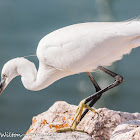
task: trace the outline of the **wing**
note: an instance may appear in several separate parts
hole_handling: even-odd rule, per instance
[[[94,22],[96,23],[85,23],[73,25],[63,28],[62,28],[51,33],[44,37],[40,42],[37,49],[37,55],[40,61],[44,62],[45,64],[61,70],[67,70],[76,72],[76,73],[88,71],[91,71],[95,69],[100,65],[105,66],[107,66],[116,61],[121,59],[124,54],[130,53],[131,49],[138,46],[140,43],[140,31],[135,30],[137,31],[134,32],[134,30],[133,26],[136,25],[140,27],[140,22],[138,22],[138,24],[132,26],[132,23],[122,22],[102,22],[98,23]]]

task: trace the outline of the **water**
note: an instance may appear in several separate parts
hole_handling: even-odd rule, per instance
[[[45,35],[52,31],[61,27],[76,23],[91,21],[104,20],[115,20],[117,21],[129,19],[136,16],[140,15],[140,1],[136,0],[126,0],[120,1],[114,0],[110,1],[110,10],[105,16],[105,10],[104,12],[100,3],[96,5],[95,1],[91,0],[72,0],[68,1],[64,0],[52,0],[54,1],[44,0],[39,1],[35,0],[25,1],[13,0],[10,1],[6,0],[1,0],[0,3],[0,69],[2,69],[2,66],[9,60],[15,57],[24,56],[31,54],[35,54],[38,43],[41,38]],[[26,90],[23,86],[21,82],[20,77],[15,78],[9,85],[4,92],[0,97],[0,132],[12,132],[17,133],[24,134],[30,126],[32,117],[47,110],[54,102],[60,100],[64,100],[72,104],[78,104],[80,100],[91,94],[95,91],[91,83],[86,74],[80,74],[61,79],[42,91],[34,92]],[[140,48],[137,48],[129,55],[124,56],[122,60],[115,63],[109,68],[120,74],[125,78],[125,83],[109,92],[107,92],[95,106],[96,108],[103,107],[107,107],[111,109],[124,111],[135,112],[140,112],[139,108],[140,104],[139,100],[140,98],[140,85],[140,65],[139,61],[140,57]],[[109,82],[114,81],[108,76],[99,72],[93,74],[98,81],[102,88]],[[36,57],[32,57],[28,59],[32,61],[36,64],[38,68],[38,61]],[[107,18],[109,14],[111,18]],[[104,13],[104,16],[101,15]]]

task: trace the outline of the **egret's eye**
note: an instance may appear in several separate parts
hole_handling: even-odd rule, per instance
[[[3,74],[2,77],[7,77],[7,75],[5,74]]]

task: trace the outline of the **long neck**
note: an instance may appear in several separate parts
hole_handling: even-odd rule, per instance
[[[21,79],[23,84],[26,89],[35,91],[43,89],[47,87],[54,82],[59,79],[61,78],[55,75],[58,75],[54,73],[56,73],[56,70],[52,68],[48,67],[42,63],[40,61],[38,72],[37,71],[35,65],[31,62],[27,60],[28,61],[28,65],[26,61],[26,65],[24,65],[24,64],[20,66],[19,70],[18,72],[20,76],[21,74]]]

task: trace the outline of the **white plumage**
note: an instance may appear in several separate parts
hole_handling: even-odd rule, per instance
[[[138,21],[131,21],[127,22],[105,22],[89,23],[85,23],[73,25],[57,30],[49,34],[43,38],[40,42],[37,50],[37,54],[38,58],[47,64],[61,70],[66,70],[71,71],[75,73],[79,72],[92,71],[92,70],[97,68],[97,66],[101,65],[106,66],[119,59],[121,59],[122,55],[125,54],[129,53],[131,49],[139,45],[140,41],[140,22]],[[138,41],[136,44],[136,37]]]
[[[16,76],[21,75],[22,82],[25,87],[30,90],[40,90],[47,87],[55,81],[64,77],[78,73],[85,72],[91,72],[95,70],[99,66],[108,66],[112,63],[116,61],[121,59],[124,54],[128,54],[134,48],[140,46],[140,21],[136,20],[121,22],[96,22],[76,24],[59,29],[43,37],[39,43],[37,50],[37,56],[39,60],[39,66],[38,73],[34,64],[26,59],[21,57],[22,58],[16,58],[9,61],[4,65],[2,72],[2,78],[4,73],[7,77],[5,81],[5,85],[3,89],[7,86],[10,81]]]

